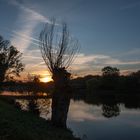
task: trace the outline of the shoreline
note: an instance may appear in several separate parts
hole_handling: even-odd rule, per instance
[[[57,128],[51,125],[51,122],[37,116],[29,112],[26,112],[16,108],[11,104],[6,102],[1,99],[0,100],[0,140],[23,140],[47,140],[45,139],[54,140],[79,140],[79,138],[75,138],[70,130],[68,128],[67,130],[63,129]]]

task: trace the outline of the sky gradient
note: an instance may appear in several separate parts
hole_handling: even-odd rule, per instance
[[[140,0],[38,0],[0,0],[0,33],[5,39],[9,39],[13,45],[19,49],[23,54],[23,61],[26,65],[25,70],[26,73],[31,73],[49,75],[47,68],[44,64],[40,52],[38,45],[38,40],[39,34],[43,26],[46,22],[50,22],[50,17],[55,17],[59,23],[62,21],[66,21],[69,27],[69,29],[72,35],[80,41],[81,47],[80,51],[76,59],[73,64],[69,69],[73,74],[77,74],[79,76],[87,74],[95,74],[99,73],[103,67],[108,65],[117,67],[124,73],[131,71],[135,71],[140,69]]]

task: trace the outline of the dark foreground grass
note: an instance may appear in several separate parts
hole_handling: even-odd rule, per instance
[[[28,112],[24,112],[15,108],[10,104],[5,102],[0,99],[0,140],[76,140],[76,138],[74,138],[71,131],[57,128],[53,127],[50,122],[38,117],[33,114]]]

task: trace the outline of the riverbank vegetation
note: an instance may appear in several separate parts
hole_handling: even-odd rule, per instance
[[[25,91],[29,92],[33,92],[31,91],[38,92],[47,92],[47,93],[52,91],[54,87],[54,86],[53,82],[43,83],[45,82],[39,82],[29,81],[25,82],[17,81],[6,81],[4,82],[0,82],[0,86],[1,84],[0,89],[2,91],[18,91],[22,93],[23,92],[27,92]]]
[[[71,131],[70,130],[66,130],[54,127],[55,126],[52,126],[50,121],[47,121],[29,112],[24,112],[14,107],[13,104],[10,104],[0,99],[0,140],[41,140],[47,140],[45,139],[54,140],[76,140],[76,138],[74,138]]]
[[[93,92],[96,91],[119,91],[133,94],[133,92],[138,93],[140,90],[140,71],[134,72],[128,75],[124,76],[125,75],[121,75],[114,73],[113,75],[109,70],[107,74],[104,74],[103,72],[102,76],[96,77],[93,78],[87,81],[87,86],[88,90]],[[107,67],[105,68],[114,69],[111,67]]]
[[[133,94],[137,93],[138,94],[140,90],[140,71],[129,73],[131,74],[125,75],[120,75],[119,69],[115,68],[117,71],[116,73],[111,72],[112,67],[108,66],[110,67],[105,67],[104,71],[105,70],[108,69],[108,72],[104,73],[102,71],[102,75],[87,75],[83,77],[80,77],[73,79],[70,80],[70,84],[73,90],[73,94],[79,94],[79,91],[81,94],[82,90],[84,92],[86,91],[96,93],[105,93],[105,92],[109,93],[109,92],[114,94],[116,92],[121,91],[121,93]],[[54,82],[52,81],[46,83],[38,81],[39,82],[31,81],[25,82],[11,81],[7,81],[5,82],[1,82],[1,90],[14,91],[24,92],[27,91],[31,91],[52,93],[52,92],[54,88]]]
[[[132,94],[130,95],[139,94],[140,92],[140,71],[130,73],[130,74],[125,75],[121,75],[119,69],[114,67],[109,66],[102,68],[102,75],[88,75],[84,77],[79,77],[75,79],[74,78],[71,82],[74,87],[78,87],[78,89],[85,89],[85,87],[87,91],[86,93],[106,93],[110,93],[114,94],[118,92],[121,93]]]

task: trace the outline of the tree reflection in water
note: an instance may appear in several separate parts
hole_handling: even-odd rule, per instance
[[[76,96],[71,98],[75,101],[77,101],[81,100],[88,104],[91,104],[97,106],[101,106],[101,111],[103,116],[107,118],[115,117],[119,115],[120,115],[121,109],[120,103],[121,104],[125,105],[123,106],[130,109],[132,108],[136,109],[140,109],[140,101],[139,103],[140,97],[138,96],[122,96],[108,95],[110,96],[102,95],[103,96],[98,95],[96,96],[85,96],[87,97]],[[42,117],[46,119],[51,119],[52,110],[52,99],[35,99],[32,98],[28,99],[17,99],[16,102],[16,106],[19,107],[23,110],[31,111],[33,113]],[[66,127],[67,114],[69,109],[71,90],[70,91],[65,88],[54,95],[56,95],[53,101],[54,101],[53,103],[55,103],[55,108],[54,106],[55,111],[58,111],[58,118],[60,118],[64,121]],[[39,94],[38,92],[37,94]],[[61,119],[57,119],[59,120]],[[62,92],[63,91],[65,92]],[[62,95],[64,96],[61,96]]]
[[[50,99],[38,99],[37,101],[39,112],[40,110],[40,116],[46,119],[50,119],[51,117],[51,104],[52,100]]]
[[[97,95],[91,96],[88,94],[87,94],[85,102],[89,104],[96,105],[100,105],[102,110],[102,115],[107,118],[115,117],[119,115],[120,115],[120,110],[121,112],[120,108],[120,104],[122,101],[122,99],[117,96],[117,97],[114,95],[109,96],[111,95]]]
[[[103,111],[102,115],[105,117],[110,118],[111,117],[115,117],[119,115],[120,113],[120,111],[119,104],[103,104],[102,107],[102,111]]]
[[[30,99],[16,99],[15,101],[15,105],[16,107],[22,109],[20,110],[28,111],[34,113],[34,114],[42,117],[46,119],[50,119],[51,102],[51,99],[45,99],[47,98],[41,99],[35,99],[31,97]],[[32,95],[34,94],[36,93],[32,93]]]
[[[40,113],[38,106],[37,101],[36,99],[30,99],[28,105],[28,107],[29,111],[37,115],[41,114]]]

